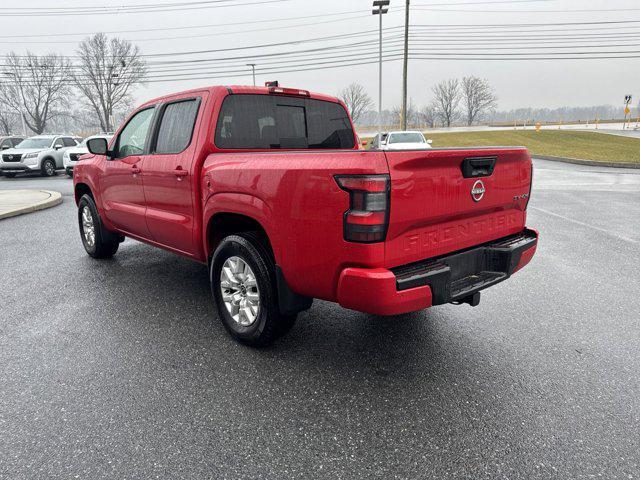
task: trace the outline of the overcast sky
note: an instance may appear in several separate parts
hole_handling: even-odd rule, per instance
[[[113,32],[136,43],[145,55],[224,49],[228,51],[149,57],[155,80],[165,80],[177,71],[188,72],[198,63],[164,66],[159,62],[207,59],[232,56],[257,57],[235,60],[230,70],[246,70],[246,75],[229,74],[222,78],[189,80],[182,78],[168,82],[153,81],[135,91],[138,102],[163,94],[204,85],[221,84],[249,84],[253,81],[246,63],[257,62],[258,83],[277,79],[284,85],[334,94],[351,82],[361,82],[373,98],[377,99],[378,63],[337,68],[326,68],[341,62],[372,62],[375,58],[377,18],[371,15],[370,0],[219,0],[217,5],[191,0],[108,0],[22,1],[2,0],[0,10],[0,53],[33,51],[40,54],[53,51],[72,56],[81,37],[72,33]],[[636,105],[640,96],[640,58],[573,60],[504,60],[504,53],[534,53],[528,56],[569,56],[576,52],[628,52],[628,56],[640,56],[640,0],[412,0],[411,23],[416,25],[412,47],[415,57],[488,53],[503,60],[443,59],[411,59],[409,69],[409,95],[419,107],[430,100],[432,84],[447,78],[474,75],[486,78],[495,88],[501,110],[519,107],[551,107],[622,103],[625,94],[632,93]],[[273,63],[274,59],[259,56],[285,51],[306,51],[288,65],[300,65],[305,58],[310,62],[326,62],[324,67],[312,66],[310,71],[270,74],[260,73],[261,64]],[[400,27],[386,32],[389,56],[399,51],[404,17],[404,0],[391,0],[390,13],[383,18],[385,27]],[[389,109],[400,102],[402,61],[389,61],[384,64],[384,107]],[[134,13],[117,13],[116,6],[189,3],[188,9]],[[52,9],[74,7],[78,13],[88,6],[105,8],[104,12],[84,15],[40,15],[39,7]],[[297,44],[229,51],[234,48],[323,38],[332,38]],[[199,76],[207,76],[207,63],[198,65]],[[477,25],[521,24],[502,28]],[[582,23],[588,22],[628,22],[634,20],[638,23]],[[332,58],[336,50],[343,58]],[[560,23],[581,23],[577,25],[556,25]],[[605,57],[622,54],[602,53]],[[337,46],[339,50],[322,49]]]

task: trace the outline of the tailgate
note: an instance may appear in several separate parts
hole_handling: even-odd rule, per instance
[[[511,148],[462,149],[436,149],[425,151],[385,151],[391,179],[391,205],[385,254],[387,267],[394,267],[464,249],[520,232],[525,228],[526,210],[530,189],[532,170],[531,159],[526,149],[521,147]]]

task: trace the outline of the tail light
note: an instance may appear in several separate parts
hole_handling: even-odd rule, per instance
[[[530,185],[529,196],[528,194],[527,200],[525,206],[525,212],[528,208],[528,205],[531,198],[533,187],[534,174],[534,170],[533,163],[531,165]]]
[[[269,94],[284,95],[295,96],[310,97],[310,93],[309,91],[290,88],[276,87],[269,87]]]
[[[390,180],[389,175],[362,175],[344,176],[340,175],[335,177],[338,186],[350,194],[350,208],[344,215],[344,239],[351,242],[366,243],[373,243],[385,241],[388,226],[390,199]]]

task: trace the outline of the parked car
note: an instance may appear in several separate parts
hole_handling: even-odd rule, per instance
[[[0,150],[6,150],[14,147],[24,140],[24,137],[20,136],[14,136],[10,135],[8,136],[0,136]]]
[[[58,135],[40,135],[27,138],[14,147],[3,151],[0,156],[0,169],[6,177],[12,178],[19,173],[38,172],[43,176],[51,176],[55,175],[57,169],[63,169],[63,156],[65,151],[70,148],[77,146],[79,142],[77,137]]]
[[[0,151],[9,149],[14,147],[22,141],[25,137],[15,136],[0,136]],[[2,170],[0,170],[0,176],[4,175],[3,174]]]
[[[432,141],[425,139],[424,135],[418,131],[398,131],[394,132],[389,132],[381,134],[377,134],[371,144],[371,149],[390,150],[421,149],[428,149],[432,148]]]
[[[235,339],[248,345],[262,346],[290,330],[299,312],[311,307],[314,298],[336,302],[346,308],[381,315],[403,314],[446,303],[478,305],[481,290],[509,278],[531,260],[537,247],[538,233],[526,227],[526,212],[531,191],[532,161],[525,147],[447,149],[443,150],[362,151],[344,105],[339,99],[297,89],[235,86],[193,90],[148,101],[131,115],[109,146],[104,138],[91,139],[86,146],[95,155],[75,165],[74,189],[81,240],[87,253],[94,258],[112,257],[127,236],[176,253],[207,265],[218,318]]]
[[[109,142],[110,142],[113,135],[111,134],[101,134],[88,137],[77,146],[76,147],[72,147],[66,150],[63,155],[63,166],[67,175],[72,178],[73,174],[73,170],[77,162],[81,156],[89,153],[86,145],[88,140],[95,138],[103,138]]]

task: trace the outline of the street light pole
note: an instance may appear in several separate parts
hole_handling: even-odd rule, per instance
[[[249,66],[252,68],[253,84],[255,87],[256,85],[256,81],[255,70],[256,64],[254,63],[250,63],[246,65]]]
[[[382,135],[382,67],[383,63],[382,50],[382,16],[388,12],[388,7],[390,3],[390,0],[375,0],[373,3],[374,10],[371,12],[375,15],[379,15],[379,91],[378,120],[380,140]]]
[[[406,0],[405,23],[404,52],[403,79],[403,87],[402,112],[401,110],[402,119],[401,126],[402,130],[407,130],[407,125],[408,121],[407,117],[408,75],[408,53],[409,31],[410,4],[410,0]]]

